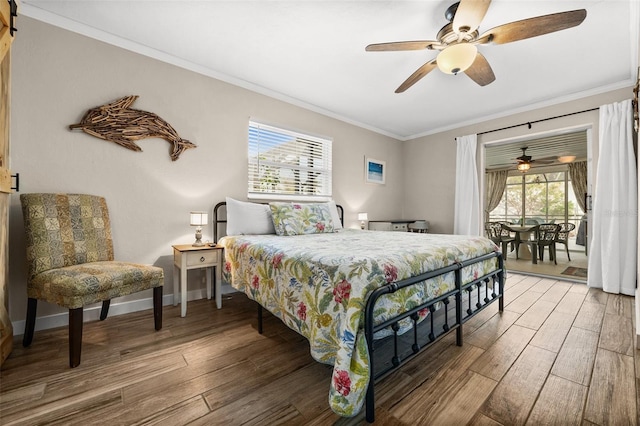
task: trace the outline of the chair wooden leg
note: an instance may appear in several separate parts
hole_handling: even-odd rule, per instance
[[[567,256],[569,261],[571,261],[568,248],[568,244],[565,245]]]
[[[69,309],[69,355],[70,367],[74,368],[80,364],[81,356],[83,322],[83,307],[73,309]]]
[[[154,287],[153,292],[154,318],[155,330],[160,330],[162,327],[162,308],[163,286]]]
[[[110,305],[110,299],[108,300],[103,301],[101,310],[100,319],[102,321],[106,319],[107,317]]]
[[[37,306],[37,299],[33,298],[28,298],[27,314],[26,318],[24,335],[23,336],[23,347],[28,347],[31,343],[33,338],[35,325]]]

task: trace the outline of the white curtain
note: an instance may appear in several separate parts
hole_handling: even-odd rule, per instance
[[[474,134],[456,138],[457,147],[456,170],[455,201],[454,226],[454,234],[463,235],[481,235],[480,210],[480,202],[476,161],[477,134]]]
[[[636,284],[637,244],[637,173],[632,138],[632,114],[631,100],[600,106],[599,135],[599,156],[595,192],[593,202],[593,234],[590,245],[588,269],[588,286],[601,288],[606,292],[629,295],[634,295]]]

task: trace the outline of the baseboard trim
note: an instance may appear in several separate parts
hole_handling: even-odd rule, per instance
[[[109,317],[145,310],[149,310],[153,309],[153,297],[143,299],[139,299],[131,301],[116,302],[112,301],[109,310]],[[44,330],[60,327],[66,327],[68,324],[68,311],[60,313],[36,318],[35,331]],[[97,304],[94,306],[85,308],[83,314],[83,321],[86,322],[99,320],[101,304]],[[190,301],[206,298],[206,288],[192,290],[187,292],[187,300]],[[12,321],[14,336],[24,335],[25,320]],[[165,306],[173,304],[173,294],[163,295],[162,305]],[[237,291],[227,284],[222,284],[222,295]]]

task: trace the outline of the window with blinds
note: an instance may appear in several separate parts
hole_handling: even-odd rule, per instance
[[[328,139],[312,136],[251,121],[249,125],[248,146],[248,198],[293,199],[326,200],[331,199],[332,191],[332,141]]]

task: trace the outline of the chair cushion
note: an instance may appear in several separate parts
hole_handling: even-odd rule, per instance
[[[92,262],[48,270],[37,275],[30,281],[27,290],[28,297],[46,301],[71,309],[133,293],[163,285],[164,279],[163,268],[133,263],[114,261],[103,261],[101,262]]]

